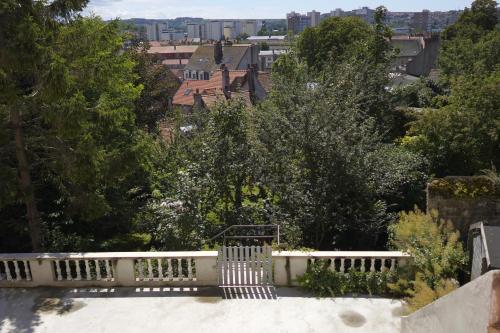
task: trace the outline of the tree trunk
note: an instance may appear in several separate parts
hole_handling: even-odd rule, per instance
[[[19,110],[14,106],[10,112],[12,124],[15,132],[15,139],[16,155],[18,163],[19,178],[21,191],[23,196],[27,211],[27,216],[32,244],[33,252],[43,252],[42,241],[41,223],[34,192],[30,173],[30,169],[25,149],[23,130],[21,122]]]

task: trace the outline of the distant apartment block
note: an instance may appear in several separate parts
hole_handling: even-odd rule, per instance
[[[189,40],[198,39],[203,40],[207,40],[207,25],[205,24],[187,24],[187,37]]]
[[[425,33],[430,31],[430,11],[428,10],[423,10],[422,12],[416,13],[414,15],[411,22],[411,27],[414,33]]]
[[[287,14],[287,21],[288,31],[292,32],[295,36],[296,35],[304,31],[307,27],[311,27],[311,19],[309,16],[298,13],[292,11],[291,13]]]
[[[308,12],[307,15],[310,19],[310,25],[311,27],[315,27],[319,26],[321,19],[321,13],[314,10],[312,12]]]

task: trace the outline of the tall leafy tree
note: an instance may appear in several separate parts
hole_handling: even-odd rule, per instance
[[[332,67],[319,76],[309,71],[309,67],[292,53],[281,58],[275,68],[273,91],[268,102],[263,104],[258,115],[258,132],[259,152],[255,155],[262,160],[260,171],[273,196],[278,198],[282,220],[299,228],[302,236],[302,245],[323,249],[341,248],[345,249],[376,248],[384,244],[384,230],[391,217],[390,212],[394,197],[400,196],[405,184],[414,183],[420,189],[426,177],[421,168],[423,164],[419,156],[399,149],[392,144],[384,144],[384,135],[364,96],[377,94],[376,86],[359,82],[369,74],[355,58]],[[386,72],[380,71],[373,80],[385,80]]]
[[[50,48],[56,37],[61,24],[70,20],[86,5],[87,0],[26,1],[14,0],[5,0],[0,7],[0,42],[2,46],[0,53],[0,103],[7,114],[13,132],[19,179],[19,186],[26,208],[26,213],[29,224],[33,248],[36,252],[42,249],[42,235],[40,217],[31,174],[31,164],[26,151],[26,143],[23,116],[37,106],[34,101],[50,75],[52,58]]]
[[[135,101],[140,95],[142,86],[134,84],[137,78],[134,72],[135,63],[123,49],[124,42],[116,22],[104,23],[101,19],[72,17],[61,21],[61,15],[54,14],[53,22],[33,36],[35,46],[33,55],[26,50],[7,49],[13,54],[3,51],[2,60],[18,54],[32,60],[32,72],[26,73],[22,65],[12,60],[5,67],[9,76],[1,83],[8,86],[25,79],[21,74],[27,75],[29,85],[23,86],[26,91],[13,87],[8,99],[2,100],[2,108],[11,112],[4,119],[2,130],[8,133],[14,128],[14,140],[6,143],[16,145],[18,169],[22,181],[20,189],[27,207],[33,250],[40,251],[44,245],[49,249],[60,250],[98,249],[98,243],[129,231],[132,217],[144,202],[151,188],[154,164],[153,156],[157,154],[155,141],[136,126]],[[51,6],[38,2],[33,2],[45,16]],[[30,177],[30,186],[26,185],[24,173]],[[21,146],[24,157],[18,155]],[[26,26],[18,31],[26,33]],[[39,18],[47,25],[47,19]],[[42,239],[42,234],[46,236],[45,243]],[[16,41],[22,45],[27,41]],[[13,35],[13,43],[17,37]]]

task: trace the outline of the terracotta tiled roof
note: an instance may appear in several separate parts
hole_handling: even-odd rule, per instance
[[[194,102],[194,94],[198,88],[203,99],[207,105],[211,105],[212,100],[215,100],[224,96],[222,89],[222,72],[218,69],[210,80],[194,80],[192,81],[188,80],[184,81],[173,98],[173,104],[177,106],[193,106]],[[230,80],[230,84],[233,84],[236,79],[245,77],[247,72],[244,70],[234,70],[229,72]]]
[[[198,49],[198,45],[190,45],[168,46],[155,46],[151,45],[150,50],[149,48],[148,53],[160,54],[185,53],[194,53]]]
[[[163,60],[162,63],[164,65],[186,65],[188,63],[189,59],[165,59],[167,60]]]

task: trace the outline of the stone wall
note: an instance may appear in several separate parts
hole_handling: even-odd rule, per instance
[[[489,225],[496,225],[500,226],[500,198],[496,192],[493,184],[483,177],[448,177],[441,179],[437,179],[428,184],[427,189],[427,211],[438,210],[440,217],[446,220],[450,220],[458,231],[459,230],[463,239],[467,237],[470,225],[475,223],[482,222]]]

